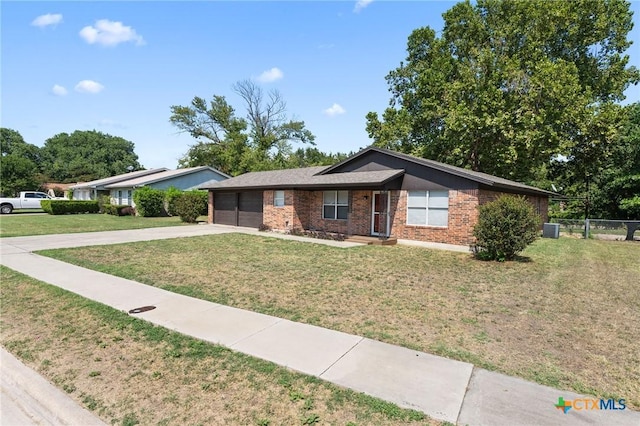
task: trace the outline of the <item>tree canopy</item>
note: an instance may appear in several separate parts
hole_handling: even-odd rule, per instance
[[[610,155],[602,161],[603,165],[598,173],[591,177],[590,198],[586,201],[590,202],[591,217],[630,219],[640,219],[640,101],[624,107],[624,117],[621,123],[620,130],[614,146]],[[580,184],[569,176],[563,176],[570,185]]]
[[[520,181],[547,186],[554,161],[559,159],[583,182],[603,168],[619,140],[618,132],[625,113],[619,104],[627,87],[638,82],[640,75],[637,69],[628,66],[628,57],[624,53],[631,43],[626,37],[633,26],[628,2],[621,0],[576,0],[568,2],[550,2],[542,0],[480,0],[474,4],[468,1],[457,4],[443,14],[444,28],[441,34],[428,27],[416,29],[408,38],[406,61],[386,77],[393,98],[381,117],[372,112],[367,115],[367,130],[376,145]]]
[[[26,143],[20,133],[14,130],[6,128],[0,128],[0,193],[4,196],[15,196],[19,191],[28,190],[35,190],[39,185],[38,173],[39,149],[37,146]]]
[[[292,143],[306,143],[314,145],[314,135],[306,128],[303,121],[296,121],[288,118],[286,104],[279,91],[272,91],[267,94],[255,83],[245,80],[234,85],[233,89],[243,100],[246,113],[244,118],[238,117],[233,107],[229,104],[224,96],[214,95],[211,101],[207,102],[204,98],[194,97],[190,106],[171,106],[170,122],[180,130],[188,133],[197,140],[179,162],[180,167],[208,165],[228,174],[235,175],[249,171],[274,169],[285,167],[293,151]]]
[[[134,151],[134,144],[120,137],[114,136],[93,130],[89,131],[75,131],[71,134],[61,133],[47,139],[41,150],[41,158],[40,167],[43,173],[48,179],[58,182],[67,182],[88,181],[125,173],[131,168],[136,171],[142,168]]]

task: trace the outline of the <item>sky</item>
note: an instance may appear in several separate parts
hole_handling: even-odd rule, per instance
[[[78,130],[96,130],[133,141],[140,162],[145,168],[160,167],[175,168],[194,140],[170,124],[171,105],[189,105],[195,95],[209,100],[215,95],[223,95],[241,117],[245,112],[242,101],[231,89],[234,83],[250,78],[266,91],[278,90],[286,101],[289,115],[296,120],[302,120],[314,135],[317,148],[328,153],[356,151],[371,144],[366,131],[366,114],[371,111],[382,113],[391,99],[385,76],[405,59],[407,38],[414,29],[427,26],[441,31],[443,25],[442,14],[456,2],[434,1],[360,1],[212,1],[170,2],[162,1],[60,2],[2,1],[0,8],[1,126],[20,131],[26,142],[40,146],[56,134]],[[636,42],[628,51],[633,66],[640,67],[640,1],[632,2],[635,27],[628,39]],[[632,86],[627,92],[626,103],[640,100],[640,86]]]

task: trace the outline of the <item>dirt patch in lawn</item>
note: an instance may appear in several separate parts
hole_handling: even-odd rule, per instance
[[[57,258],[203,299],[364,336],[473,363],[479,366],[556,387],[606,397],[625,398],[630,406],[640,408],[640,293],[638,289],[640,247],[637,243],[565,239],[539,241],[527,250],[520,262],[497,263],[475,261],[470,255],[402,246],[343,249],[257,236],[229,234],[223,235],[47,252]]]
[[[400,409],[394,405],[323,382],[318,379],[293,372],[269,363],[157,327],[113,309],[30,279],[6,268],[1,268],[2,275],[0,299],[2,305],[0,343],[30,366],[37,370],[81,404],[110,424],[252,424],[256,425],[283,424],[289,425],[322,423],[333,424],[440,424],[415,411]]]

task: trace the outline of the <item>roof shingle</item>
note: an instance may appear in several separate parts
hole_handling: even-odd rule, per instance
[[[252,189],[285,188],[324,187],[370,186],[383,184],[404,173],[404,170],[390,170],[338,173],[324,175],[318,174],[328,166],[317,166],[315,167],[246,173],[231,179],[217,182],[207,182],[199,186],[200,189]]]

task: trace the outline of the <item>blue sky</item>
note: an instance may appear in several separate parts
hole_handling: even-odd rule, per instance
[[[413,29],[428,25],[437,30],[442,28],[442,15],[454,2],[417,1],[405,2],[388,1],[184,2],[3,2],[1,6],[1,125],[19,131],[27,142],[40,146],[49,138],[59,133],[94,129],[133,141],[141,163],[146,167],[176,167],[178,160],[194,141],[189,135],[179,133],[169,122],[171,105],[188,105],[195,95],[209,99],[214,95],[224,95],[240,115],[244,115],[243,105],[232,89],[232,84],[245,79],[254,79],[266,91],[273,89],[280,91],[287,103],[290,116],[305,122],[308,129],[315,134],[317,147],[327,152],[354,151],[371,144],[365,129],[367,111],[384,111],[390,99],[385,76],[405,58],[407,38]],[[640,67],[640,2],[632,2],[635,27],[629,38],[637,42],[628,50],[632,64]],[[640,88],[636,85],[627,91],[627,102],[640,101]]]

